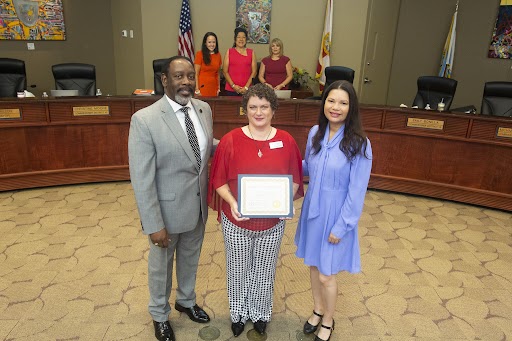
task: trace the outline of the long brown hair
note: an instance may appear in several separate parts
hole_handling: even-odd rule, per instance
[[[216,42],[216,46],[213,52],[218,54],[219,50],[219,46],[217,37],[215,33],[211,32],[207,32],[204,36],[203,39],[201,51],[202,51],[203,59],[205,65],[210,65],[211,61],[210,50],[207,48],[206,43],[207,39],[209,36],[213,36],[215,38]]]
[[[324,108],[327,97],[332,90],[338,89],[346,91],[349,96],[349,110],[344,123],[344,136],[339,145],[340,150],[344,153],[348,160],[352,161],[355,157],[358,154],[364,150],[364,155],[368,158],[366,154],[366,147],[367,143],[366,134],[362,126],[359,110],[359,106],[356,93],[352,83],[344,80],[333,82],[324,92],[322,98],[322,103],[318,119],[319,128],[313,138],[313,153],[316,154],[320,151],[322,147],[321,143],[323,139],[329,122],[324,112]]]

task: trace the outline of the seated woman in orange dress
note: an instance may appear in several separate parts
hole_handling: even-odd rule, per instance
[[[212,32],[207,32],[204,36],[201,51],[197,52],[194,63],[196,74],[198,76],[198,80],[196,83],[196,88],[195,92],[196,96],[218,96],[220,89],[220,73],[219,73],[222,63],[218,47],[217,38],[216,34]]]

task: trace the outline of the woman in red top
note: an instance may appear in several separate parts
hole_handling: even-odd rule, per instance
[[[227,94],[233,96],[243,95],[252,84],[252,80],[256,75],[257,68],[256,57],[253,50],[246,47],[247,37],[247,31],[241,27],[237,27],[234,32],[235,34],[233,47],[227,50],[224,60],[223,71],[226,81],[225,89]]]
[[[222,224],[226,253],[227,284],[233,335],[238,336],[243,332],[247,320],[251,319],[257,332],[264,335],[267,323],[271,318],[273,299],[273,289],[277,258],[284,230],[284,220],[279,218],[250,218],[242,217],[239,211],[237,202],[238,192],[238,174],[275,174],[292,175],[294,200],[303,196],[302,173],[302,158],[296,142],[290,134],[271,126],[271,121],[278,106],[277,98],[274,91],[264,84],[258,84],[251,87],[243,96],[242,107],[248,118],[248,125],[233,130],[225,135],[218,145],[211,167],[209,191],[208,195],[210,206],[219,211],[219,218]],[[215,198],[215,192],[222,198],[221,206]]]
[[[270,55],[262,59],[258,76],[261,83],[267,84],[267,85],[276,90],[288,89],[288,84],[293,80],[293,70],[290,59],[289,57],[283,55],[284,49],[282,41],[278,38],[274,38],[271,42],[269,49]]]
[[[207,32],[203,39],[201,51],[197,52],[194,63],[196,73],[198,76],[195,93],[198,96],[218,96],[220,89],[220,75],[219,71],[222,64],[218,46],[216,33],[211,32]]]

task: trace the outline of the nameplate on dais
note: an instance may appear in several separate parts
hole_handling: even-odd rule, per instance
[[[445,121],[440,120],[436,120],[417,118],[408,118],[407,122],[407,126],[410,127],[421,128],[439,130],[443,130]]]
[[[512,128],[502,127],[498,127],[497,133],[497,137],[501,137],[512,138]]]
[[[11,109],[0,109],[0,119],[20,119],[21,117],[21,112],[19,108],[13,108]]]
[[[109,106],[81,106],[79,107],[73,107],[73,116],[106,116],[110,115],[109,110]]]

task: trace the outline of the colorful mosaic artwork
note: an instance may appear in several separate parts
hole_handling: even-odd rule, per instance
[[[270,29],[272,0],[236,0],[236,27],[243,27],[247,29],[248,33],[247,43],[265,44],[268,44],[270,39]]]
[[[489,48],[488,57],[491,58],[497,58],[508,59],[512,58],[512,4],[509,5],[507,1],[502,0],[499,9],[494,30],[491,43]]]
[[[21,0],[0,0],[0,40],[66,40],[62,0],[43,1]]]

